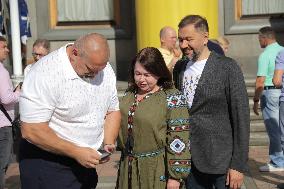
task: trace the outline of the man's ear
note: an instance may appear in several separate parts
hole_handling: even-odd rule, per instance
[[[208,32],[204,32],[203,34],[205,38],[206,37],[208,40],[209,38],[209,33]]]
[[[204,42],[204,46],[206,46],[208,42],[209,38],[209,33],[208,32],[204,32],[203,34],[205,39]]]
[[[72,53],[74,56],[78,56],[78,50],[75,48],[73,48]]]

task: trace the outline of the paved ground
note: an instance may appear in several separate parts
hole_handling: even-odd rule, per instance
[[[258,171],[258,167],[264,164],[268,161],[268,148],[259,146],[260,147],[250,147],[250,151],[249,156],[250,157],[249,162],[250,171],[246,175],[242,189],[277,189],[279,184],[284,183],[284,172],[262,173]],[[97,170],[99,177],[100,182],[99,183],[97,189],[113,189],[115,185],[117,170],[117,163],[120,156],[119,152],[113,154],[109,163],[98,166]],[[7,189],[19,189],[19,177],[18,164],[14,162],[9,168],[7,174],[6,185],[7,183]]]

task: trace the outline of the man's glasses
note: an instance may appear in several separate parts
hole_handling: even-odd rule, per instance
[[[45,54],[41,54],[33,52],[32,51],[32,56],[37,57],[37,56],[41,57],[45,56]]]

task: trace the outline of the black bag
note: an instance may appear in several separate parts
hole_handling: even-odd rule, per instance
[[[3,105],[1,104],[0,103],[0,108],[1,110],[10,122],[11,122],[12,126],[12,132],[14,141],[19,140],[17,139],[21,138],[21,125],[20,116],[18,115],[14,120],[13,122],[10,116],[7,112]]]

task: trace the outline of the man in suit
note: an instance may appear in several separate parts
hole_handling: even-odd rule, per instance
[[[197,189],[210,189],[214,186],[218,189],[232,188],[235,189],[240,188],[243,181],[243,175],[247,168],[249,137],[249,110],[248,97],[242,73],[236,62],[232,59],[210,51],[207,46],[209,33],[208,23],[205,18],[198,15],[190,15],[185,17],[180,21],[178,35],[180,46],[183,52],[189,59],[187,62],[181,61],[176,64],[173,73],[175,83],[176,87],[182,90],[187,99],[190,113],[191,139],[192,167],[191,175],[187,180],[186,187]]]

